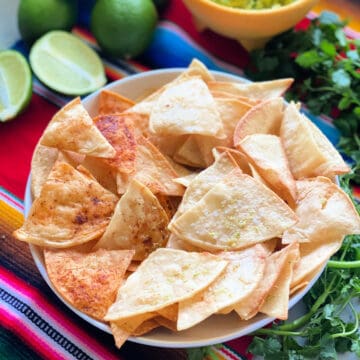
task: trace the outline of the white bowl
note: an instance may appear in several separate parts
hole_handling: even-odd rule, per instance
[[[274,319],[265,315],[259,314],[254,318],[249,321],[240,321],[238,315],[232,313],[228,315],[214,315],[204,321],[191,329],[174,333],[164,328],[158,328],[143,336],[129,338],[129,340],[134,342],[153,346],[173,348],[184,348],[204,346],[225,342],[248,334],[272,322]],[[184,69],[173,68],[175,69],[159,70],[151,71],[127,77],[107,85],[105,88],[122,94],[134,100],[150,93],[164,84],[170,81],[180,74]],[[111,333],[109,326],[102,322],[98,321],[79,311],[65,301],[52,285],[47,274],[44,262],[43,252],[41,248],[34,245],[30,245],[30,249],[35,262],[41,274],[49,286],[59,298],[62,302],[83,319],[94,326],[108,333]],[[91,115],[95,115],[97,110],[99,90],[84,99],[83,103],[85,107]],[[308,285],[307,287],[290,298],[289,308],[291,308],[300,301],[313,285],[320,275],[322,271],[320,271]],[[214,71],[212,72],[217,80],[227,81],[248,82],[246,80],[234,75]],[[28,215],[32,202],[29,177],[26,189],[25,200],[25,217]]]

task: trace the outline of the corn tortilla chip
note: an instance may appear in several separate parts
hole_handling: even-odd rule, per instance
[[[132,107],[135,103],[131,100],[115,92],[103,88],[99,95],[99,107],[98,114],[101,115],[119,114],[123,112]]]

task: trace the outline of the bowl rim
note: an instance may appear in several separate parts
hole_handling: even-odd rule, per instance
[[[129,341],[140,344],[158,347],[169,348],[188,348],[212,345],[232,340],[249,334],[254,331],[267,325],[276,319],[259,313],[258,315],[259,319],[248,325],[249,329],[234,330],[229,335],[214,335],[208,340],[184,340],[180,342],[155,339],[151,337],[151,333],[136,337],[133,336],[128,338]],[[91,317],[78,310],[64,299],[58,292],[52,284],[48,276],[42,255],[42,247],[33,244],[29,244],[31,254],[38,269],[41,275],[49,287],[60,300],[64,304],[71,310],[81,318],[93,326],[107,333],[111,334],[110,327],[106,324]],[[110,90],[117,87],[121,83],[130,82],[139,78],[144,80],[148,77],[156,76],[158,74],[169,74],[175,77],[187,68],[170,68],[166,69],[152,70],[145,72],[132,75],[126,77],[110,83],[82,99],[85,107],[86,102],[93,101],[104,88]],[[297,304],[310,289],[321,275],[326,265],[326,262],[305,288],[291,296],[289,302],[289,311]],[[27,217],[32,203],[31,184],[31,172],[27,180],[26,189],[24,199],[24,212],[25,218]],[[226,77],[229,81],[234,80],[241,83],[250,83],[252,82],[240,76],[220,71],[210,71],[214,76]]]
[[[268,16],[269,14],[284,15],[289,11],[295,11],[301,8],[306,5],[309,5],[318,1],[319,0],[293,0],[293,2],[276,8],[254,9],[245,9],[228,6],[219,4],[211,0],[182,0],[187,3],[193,2],[197,2],[202,4],[206,6],[213,7],[217,11],[221,11],[225,13],[232,14],[247,15],[252,16],[256,14],[260,16]]]

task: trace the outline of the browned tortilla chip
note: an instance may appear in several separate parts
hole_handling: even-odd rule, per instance
[[[344,191],[325,177],[319,177],[311,179],[306,179],[297,181],[297,186],[299,193],[299,197],[295,211],[300,220],[290,228],[285,231],[282,240],[284,244],[295,242],[314,242],[326,240],[330,242],[349,234],[360,234],[360,218],[352,202]]]
[[[80,98],[75,98],[56,113],[48,125],[40,141],[40,144],[51,147],[55,147],[61,150],[74,151],[82,154],[100,157],[111,158],[115,156],[115,150],[96,127],[93,121],[81,103]]]
[[[156,147],[143,137],[139,136],[137,139],[136,168],[134,173],[124,177],[125,176],[119,172],[117,177],[118,189],[118,193],[122,193],[125,191],[129,181],[134,178],[145,185],[155,194],[160,193],[165,195],[180,196],[183,194],[184,190],[183,186],[172,181],[178,176],[168,161],[159,151]]]
[[[282,98],[278,97],[262,102],[250,110],[241,118],[236,126],[233,136],[233,139],[235,147],[248,135],[257,134],[270,134],[279,135],[281,123],[282,123],[284,102]]]
[[[127,115],[111,114],[113,115],[103,115],[99,116],[94,120],[97,127],[113,147],[115,149],[116,153],[115,157],[111,159],[105,159],[105,162],[114,167],[119,171],[126,174],[131,173],[135,170],[136,152],[136,143],[134,129],[131,122],[127,121]]]
[[[151,312],[160,310],[167,306],[177,303],[193,296],[205,288],[217,278],[227,265],[227,261],[208,253],[194,253],[178,250],[160,248],[150,254],[148,258],[144,260],[140,267],[128,277],[126,281],[119,289],[117,300],[110,308],[104,320],[116,321]]]
[[[275,192],[293,208],[295,204],[297,196],[296,184],[291,172],[290,171],[287,159],[279,137],[274,135],[264,134],[254,134],[246,136],[238,145],[238,148],[246,155],[250,163],[254,166],[256,170],[269,186]]]
[[[102,320],[111,304],[115,301],[118,289],[120,285],[123,281],[126,270],[134,254],[134,250],[108,250],[100,249],[96,252],[88,253],[81,252],[70,249],[60,250],[55,250],[45,249],[44,256],[47,272],[52,283],[62,297],[77,309],[99,320]]]
[[[206,250],[232,250],[239,249],[276,237],[281,237],[282,233],[296,222],[297,218],[293,211],[274,193],[256,180],[237,169],[228,174],[227,178],[213,187],[198,203],[185,212],[169,225],[170,230],[180,238]]]
[[[130,184],[126,192],[119,201],[116,207],[112,218],[104,234],[96,245],[96,248],[117,249],[135,249],[134,260],[143,260],[153,251],[157,248],[165,246],[169,235],[167,229],[169,218],[156,197],[148,188],[134,179]]]
[[[99,107],[98,114],[103,115],[118,114],[124,112],[135,104],[133,101],[117,93],[106,89],[104,89],[100,92],[99,99]]]
[[[33,203],[28,217],[22,227],[14,232],[14,236],[19,240],[43,246],[57,247],[62,248],[77,245],[94,239],[100,236],[105,230],[109,222],[118,198],[95,181],[76,170],[71,166],[66,163],[59,162],[55,164],[48,178],[42,188],[40,195]]]
[[[345,163],[341,156],[330,142],[320,130],[304,115],[300,113],[297,107],[294,103],[290,103],[286,108],[281,127],[281,137],[287,157],[288,157],[290,167],[295,179],[318,176],[331,176],[348,172],[349,168]]]

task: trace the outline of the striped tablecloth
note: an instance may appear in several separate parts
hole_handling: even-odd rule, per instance
[[[118,351],[115,347],[111,336],[93,327],[78,317],[62,304],[45,283],[34,264],[27,244],[13,240],[11,233],[23,223],[23,198],[33,150],[42,132],[54,113],[71,98],[53,93],[34,78],[34,92],[31,103],[27,110],[14,121],[0,124],[0,262],[0,359],[146,359],[186,359],[186,350],[157,348],[128,342]],[[135,61],[125,61],[105,58],[87,29],[90,8],[93,2],[83,0],[78,24],[72,32],[97,50],[103,59],[109,82],[142,71],[146,71],[153,68],[178,67],[186,67],[195,56],[206,64],[210,69],[221,70],[241,75],[242,69],[248,62],[248,55],[236,41],[226,39],[210,31],[199,33],[195,30],[190,15],[180,1],[173,0],[158,25],[152,44],[143,56]],[[219,359],[242,359],[251,358],[246,352],[250,337],[237,339],[213,348]],[[313,117],[309,114],[316,124],[320,127],[333,143],[338,142],[339,134],[328,118]],[[11,46],[27,55],[27,50],[22,42],[18,42]]]

